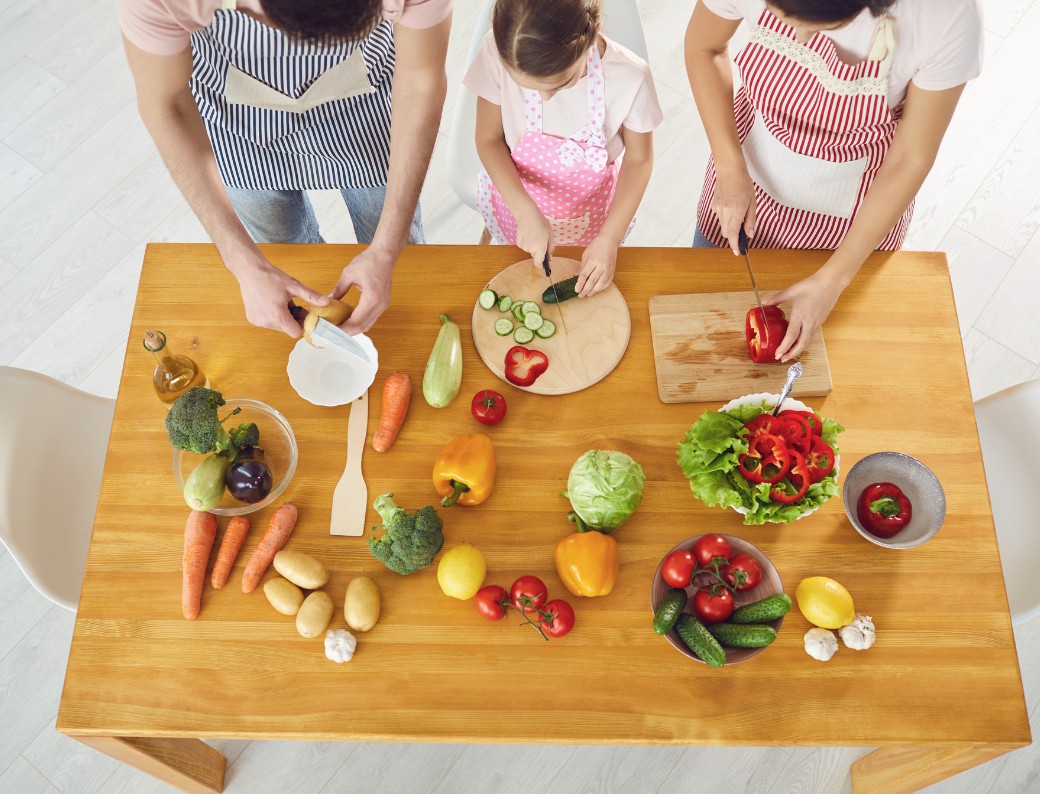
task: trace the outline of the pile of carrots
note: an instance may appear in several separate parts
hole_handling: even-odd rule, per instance
[[[200,614],[203,589],[209,560],[216,537],[217,523],[214,514],[193,510],[186,523],[184,541],[182,597],[182,611],[185,618],[192,621]],[[248,593],[254,591],[277,553],[289,539],[298,519],[298,508],[287,502],[275,511],[264,534],[251,555],[243,574],[242,591]],[[226,584],[235,561],[250,529],[250,520],[242,515],[231,519],[225,531],[211,575],[211,583],[214,589],[220,589]]]

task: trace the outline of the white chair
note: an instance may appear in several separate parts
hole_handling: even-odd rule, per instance
[[[44,375],[3,365],[0,369],[0,539],[31,584],[51,601],[74,612],[77,608],[114,411],[114,401],[88,394]]]
[[[1037,472],[1036,450],[1040,443],[1040,380],[1033,380],[1010,387],[976,402],[975,412],[1013,625],[1020,625],[1040,614],[1040,578],[1037,574],[1037,566],[1040,561],[1040,521],[1033,500],[1040,484]]]
[[[449,182],[461,201],[475,211],[477,180],[481,167],[475,144],[476,95],[462,84],[453,115],[447,150],[447,171]],[[647,60],[647,46],[636,0],[603,0],[603,31],[608,37],[631,50],[642,58]],[[485,0],[477,20],[463,74],[468,70],[485,35],[490,28],[495,0]]]

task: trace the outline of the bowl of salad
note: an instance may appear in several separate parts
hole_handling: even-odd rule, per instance
[[[778,416],[772,416],[779,394],[757,393],[737,398],[713,411],[705,411],[678,445],[677,463],[690,482],[693,494],[709,507],[731,508],[744,516],[744,524],[790,523],[813,513],[827,500],[838,494],[839,452],[836,436],[845,429],[834,420],[820,416],[803,403],[792,398],[785,399]]]

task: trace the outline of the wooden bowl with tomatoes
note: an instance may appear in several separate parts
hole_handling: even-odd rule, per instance
[[[681,562],[685,555],[672,556],[677,552],[690,552],[693,557],[694,570],[705,567],[705,561],[717,555],[728,558],[731,570],[721,569],[730,584],[736,583],[736,592],[729,592],[731,597],[698,597],[698,591],[716,582],[710,574],[694,574],[691,584],[685,587],[688,599],[683,612],[696,616],[703,622],[725,622],[735,609],[783,592],[783,584],[778,571],[765,554],[752,544],[736,536],[713,533],[692,537],[678,544],[665,555],[655,573],[651,589],[651,607],[655,615],[663,598],[687,573]],[[745,661],[765,650],[768,646],[756,648],[737,648],[724,646],[726,657],[725,666]],[[682,654],[700,663],[704,663],[681,639],[676,629],[673,628],[664,635],[668,642]],[[783,617],[762,623],[779,632],[783,621]],[[745,576],[741,576],[737,571],[743,571]],[[667,569],[670,565],[678,570]]]

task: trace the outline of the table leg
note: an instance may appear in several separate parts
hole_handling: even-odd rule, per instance
[[[198,739],[184,738],[149,738],[86,736],[81,735],[72,737],[82,743],[119,761],[156,778],[167,784],[190,794],[213,794],[223,791],[226,759],[223,755]]]
[[[1011,746],[943,747],[918,746],[914,747],[882,747],[870,753],[852,765],[850,769],[854,794],[900,794],[918,791],[923,788],[998,757],[1017,748]]]

